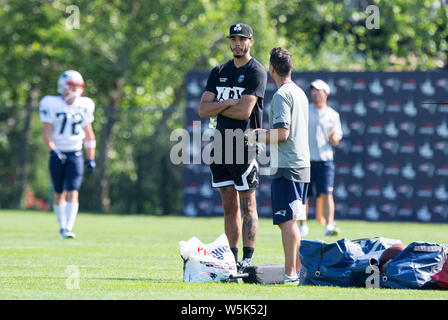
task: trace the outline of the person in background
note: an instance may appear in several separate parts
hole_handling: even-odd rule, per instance
[[[309,107],[309,142],[311,166],[311,178],[309,198],[313,196],[321,199],[323,214],[325,221],[325,236],[332,236],[338,235],[340,231],[335,225],[334,217],[335,207],[333,195],[335,170],[334,165],[334,152],[333,148],[338,145],[343,136],[339,113],[331,107],[327,105],[327,99],[330,94],[330,87],[323,80],[317,79],[310,84],[312,102]],[[300,221],[300,230],[302,237],[306,237],[309,231],[306,219]]]
[[[64,238],[75,238],[73,230],[79,207],[79,194],[84,172],[84,164],[86,168],[86,173],[91,173],[95,168],[95,153],[96,143],[92,123],[94,119],[94,103],[90,98],[82,96],[84,89],[84,81],[80,73],[74,70],[67,70],[61,74],[58,80],[58,92],[61,96],[49,95],[42,98],[39,105],[40,119],[43,124],[43,139],[50,152],[49,169],[54,190],[53,207],[59,226],[59,237]],[[85,163],[82,150],[83,144],[85,149],[87,158]]]

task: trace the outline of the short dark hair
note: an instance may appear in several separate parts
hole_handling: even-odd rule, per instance
[[[288,50],[278,47],[271,49],[270,58],[270,63],[279,76],[283,77],[289,75],[292,69],[292,57]]]

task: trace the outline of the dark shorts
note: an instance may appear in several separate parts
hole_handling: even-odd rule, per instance
[[[306,201],[309,185],[309,183],[291,181],[284,178],[272,179],[271,190],[271,199],[273,214],[273,224],[277,225],[293,219],[300,220],[306,220]]]
[[[63,165],[56,156],[50,156],[49,166],[53,187],[56,193],[62,193],[64,190],[69,191],[79,190],[81,186],[84,169],[84,164],[83,155],[82,151],[78,151],[74,152],[63,152],[68,157]]]
[[[259,168],[256,159],[253,159],[250,163],[244,164],[216,164],[214,163],[210,164],[210,167],[212,175],[212,187],[217,188],[227,186],[234,185],[237,191],[245,191],[249,190],[254,189],[258,186],[259,182]]]
[[[317,197],[321,194],[332,194],[334,187],[334,180],[335,172],[334,165],[333,161],[311,161],[311,175],[310,190],[308,195]]]

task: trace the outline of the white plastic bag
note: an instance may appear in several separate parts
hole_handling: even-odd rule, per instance
[[[194,237],[187,241],[179,241],[180,253],[184,261],[184,282],[224,282],[229,280],[229,276],[238,274],[234,256],[230,249],[228,240],[225,234],[223,234],[212,243],[208,244],[203,244],[198,238]]]

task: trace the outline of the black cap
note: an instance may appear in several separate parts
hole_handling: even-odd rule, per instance
[[[229,32],[229,38],[233,36],[239,36],[248,38],[252,39],[253,37],[253,32],[252,28],[248,25],[243,23],[238,23],[231,26]]]

